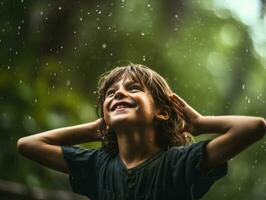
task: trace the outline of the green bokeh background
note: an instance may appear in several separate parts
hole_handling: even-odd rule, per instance
[[[266,44],[265,39],[258,43],[251,28],[251,24],[247,24],[229,8],[217,6],[217,1],[180,1],[146,1],[127,0],[117,1],[25,1],[0,1],[0,61],[0,179],[21,183],[33,187],[40,187],[55,190],[69,190],[67,176],[45,168],[22,157],[16,152],[16,142],[18,138],[56,128],[84,123],[97,119],[95,110],[96,102],[97,79],[100,74],[113,67],[131,62],[147,65],[165,77],[175,92],[203,115],[243,115],[266,116]],[[266,199],[266,140],[262,139],[230,161],[228,175],[214,185],[203,200],[245,199]],[[261,8],[258,20],[265,21],[263,1],[256,1]],[[90,143],[86,147],[98,147],[99,143]],[[266,25],[263,30],[254,34],[266,34]],[[199,136],[196,141],[206,139],[206,136]]]

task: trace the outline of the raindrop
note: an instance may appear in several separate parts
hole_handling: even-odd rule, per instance
[[[98,26],[97,29],[100,30],[100,26]]]
[[[31,119],[31,116],[28,116],[28,119]]]
[[[243,91],[245,89],[245,85],[243,83],[242,88]]]
[[[84,19],[81,17],[78,19],[81,21]]]
[[[58,10],[61,10],[63,8],[60,6],[59,5]]]
[[[150,8],[152,6],[149,4],[147,4],[147,7]]]
[[[108,46],[105,44],[106,43],[102,44],[102,48],[104,49]]]
[[[144,36],[146,34],[142,32],[141,35],[142,36]]]
[[[142,60],[145,61],[146,61],[146,57],[144,56],[142,56]]]
[[[70,86],[71,82],[70,80],[66,80],[66,86]]]
[[[40,11],[40,15],[43,15],[45,13],[42,11]]]
[[[21,80],[18,82],[21,84],[24,82]]]
[[[7,69],[10,69],[10,66],[8,66]]]
[[[90,15],[90,12],[87,12],[87,15]]]
[[[34,101],[36,104],[38,102],[36,98]]]

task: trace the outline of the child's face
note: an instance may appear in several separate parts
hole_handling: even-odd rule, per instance
[[[109,87],[107,91],[105,96],[105,100],[103,106],[104,119],[107,125],[114,130],[122,128],[128,128],[137,127],[148,126],[152,125],[153,120],[156,114],[156,109],[155,104],[153,98],[148,90],[139,83],[133,82],[130,78],[126,77],[120,80]]]

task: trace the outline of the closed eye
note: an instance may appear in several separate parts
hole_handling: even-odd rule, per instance
[[[110,89],[112,90],[108,90],[106,93],[106,96],[112,96],[115,92],[115,90],[114,89]]]
[[[131,87],[130,85],[128,89],[131,91],[138,91],[143,89],[138,85],[131,85]]]

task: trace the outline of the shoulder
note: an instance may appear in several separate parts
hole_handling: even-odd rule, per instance
[[[180,155],[189,154],[193,152],[195,152],[202,153],[204,149],[209,141],[210,140],[205,140],[207,141],[202,141],[187,145],[179,146],[174,146],[168,149],[167,151],[167,155],[169,156],[176,155]]]
[[[181,164],[192,165],[194,161],[200,160],[203,155],[205,151],[206,146],[209,141],[210,140],[205,140],[207,141],[202,141],[187,145],[181,146],[175,146],[168,149],[166,153],[167,158],[170,163],[175,165],[176,164]]]
[[[78,146],[61,146],[62,151],[64,158],[67,162],[68,163],[72,162],[81,163],[79,164],[90,162],[90,163],[94,163],[96,164],[102,160],[104,160],[111,156],[112,155],[100,148],[99,149],[93,148],[86,148]]]

